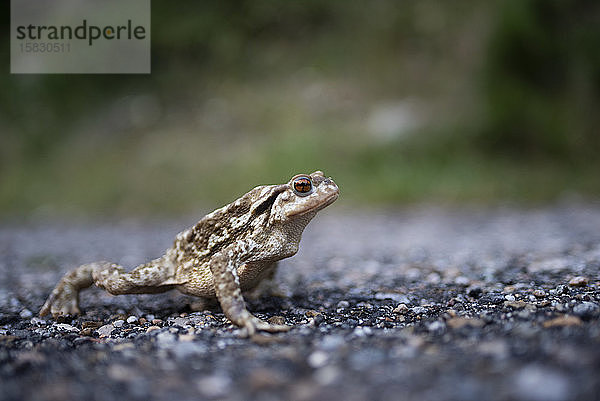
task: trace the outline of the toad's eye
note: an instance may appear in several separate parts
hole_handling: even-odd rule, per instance
[[[297,177],[293,182],[293,188],[295,193],[301,196],[305,196],[309,194],[312,190],[313,187],[310,178],[306,177]]]

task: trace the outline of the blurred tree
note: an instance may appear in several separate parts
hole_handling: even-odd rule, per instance
[[[585,161],[597,156],[600,147],[600,50],[600,2],[594,1],[539,0],[505,0],[497,3],[497,16],[490,39],[481,88],[486,110],[485,122],[477,143],[489,151],[507,155],[558,159],[568,161]]]

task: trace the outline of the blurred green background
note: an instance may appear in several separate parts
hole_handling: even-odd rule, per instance
[[[0,78],[0,216],[97,214],[122,215],[173,215],[209,209],[231,201],[255,185],[287,181],[293,174],[321,169],[336,180],[346,205],[425,203],[550,202],[572,193],[595,199],[600,192],[600,2],[551,0],[439,1],[420,0],[330,1],[179,1],[152,1],[152,73],[148,75],[10,75],[7,68]],[[1,49],[8,56],[8,34]]]

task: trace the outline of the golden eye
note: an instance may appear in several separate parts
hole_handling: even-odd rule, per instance
[[[297,194],[302,196],[307,195],[312,191],[312,183],[309,177],[297,177],[293,182],[293,188],[294,190]]]

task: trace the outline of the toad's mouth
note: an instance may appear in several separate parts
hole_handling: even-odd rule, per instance
[[[312,212],[317,212],[330,205],[339,197],[339,191],[335,191],[323,200],[316,202],[310,204],[300,210],[298,210],[288,215],[290,217],[302,216],[303,215]]]

